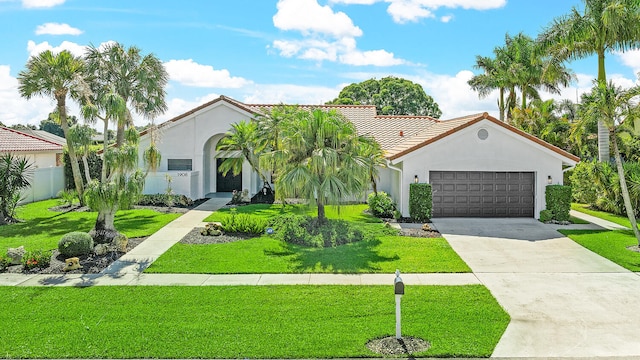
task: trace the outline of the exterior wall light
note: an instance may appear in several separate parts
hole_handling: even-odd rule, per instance
[[[419,181],[418,175],[414,175],[414,183],[418,183]]]
[[[552,184],[552,179],[551,175],[548,175],[547,180],[547,184],[550,185]]]

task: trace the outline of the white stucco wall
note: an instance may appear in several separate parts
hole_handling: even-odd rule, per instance
[[[192,172],[185,183],[180,185],[175,182],[174,193],[183,194],[192,198],[201,198],[208,193],[215,192],[216,186],[216,156],[215,147],[220,138],[231,129],[231,125],[243,120],[247,121],[251,118],[251,114],[231,105],[225,101],[219,101],[211,105],[177,121],[168,123],[159,129],[159,137],[156,142],[162,157],[161,165],[158,171],[163,173],[168,171],[168,159],[192,159]],[[144,193],[164,193],[166,189],[166,182],[163,174],[157,178],[153,177],[149,179],[145,185]],[[249,189],[250,193],[254,195],[260,185],[247,164],[243,169],[243,176],[242,183],[244,189]],[[149,135],[141,137],[139,161],[143,164],[142,154],[150,143]],[[188,186],[193,188],[187,191]]]
[[[562,168],[563,162],[568,160],[559,154],[541,145],[535,143],[509,130],[495,124],[488,120],[484,120],[479,122],[402,157],[393,162],[402,166],[403,170],[402,179],[402,187],[403,191],[399,205],[404,216],[408,216],[408,185],[414,181],[414,175],[418,176],[420,182],[429,182],[429,171],[494,171],[535,172],[535,205],[534,214],[537,219],[541,210],[545,209],[545,190],[548,176],[552,177],[552,184],[562,184],[563,178]],[[476,134],[480,128],[486,129],[490,136],[485,140],[480,140]]]

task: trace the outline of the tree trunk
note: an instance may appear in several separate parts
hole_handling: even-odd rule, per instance
[[[71,165],[72,173],[76,190],[81,207],[84,205],[84,199],[83,195],[84,191],[84,186],[80,169],[76,153],[73,145],[70,140],[68,123],[67,122],[66,105],[65,101],[66,93],[60,97],[57,96],[57,104],[61,126],[62,129],[65,136]]]
[[[610,162],[610,143],[609,130],[603,120],[599,120],[597,125],[598,129],[598,160],[601,162]],[[598,85],[606,85],[605,55],[604,51],[598,53]]]
[[[320,200],[317,200],[318,214],[318,222],[320,223],[324,223],[326,220],[325,211],[325,207],[324,203]]]
[[[82,158],[83,162],[85,175],[85,177],[87,184],[91,182],[91,177],[89,169],[89,167],[86,154],[85,156],[84,154]]]
[[[99,210],[97,218],[94,227],[89,233],[92,237],[94,239],[94,243],[98,244],[102,244],[111,243],[113,240],[119,233],[115,228],[114,223],[115,214],[118,209],[109,209],[107,210]]]
[[[505,88],[501,87],[499,89],[499,97],[498,101],[499,113],[500,121],[503,122],[505,121],[505,115],[504,92]]]
[[[614,131],[612,140],[613,144],[614,155],[620,183],[622,193],[626,212],[631,225],[632,229],[637,240],[639,247],[640,245],[640,231],[638,228],[634,210],[632,206],[629,193],[626,182],[623,165],[621,159],[620,153],[618,148],[617,139]]]

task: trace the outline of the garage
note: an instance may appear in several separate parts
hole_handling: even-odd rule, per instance
[[[499,172],[477,171],[430,171],[429,176],[433,194],[433,217],[534,217],[535,177],[534,172]]]

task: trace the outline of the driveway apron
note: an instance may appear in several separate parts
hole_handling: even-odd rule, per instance
[[[592,357],[601,356],[640,357],[640,310],[640,276],[631,272],[588,250],[556,231],[551,226],[543,224],[534,219],[463,219],[443,218],[432,220],[435,226],[449,242],[453,248],[470,267],[481,283],[487,287],[510,315],[511,321],[493,353],[493,357]]]

